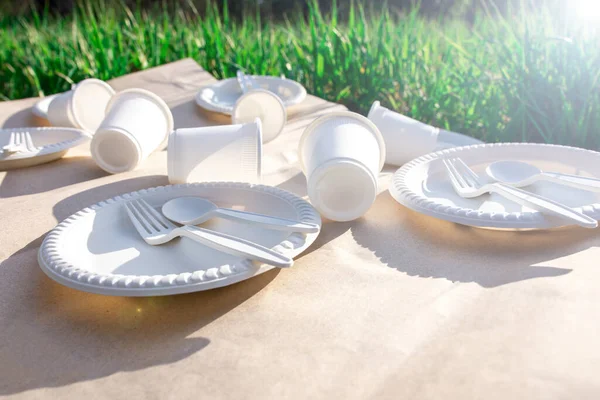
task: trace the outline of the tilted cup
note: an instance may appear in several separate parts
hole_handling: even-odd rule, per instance
[[[371,107],[368,117],[379,129],[384,139],[386,147],[386,162],[393,165],[400,166],[415,158],[431,152],[435,150],[439,132],[439,129],[390,110],[380,105],[380,101],[375,101]]]
[[[252,122],[257,118],[261,119],[262,125],[263,143],[271,142],[282,132],[287,120],[287,113],[284,105],[281,99],[275,94],[267,90],[261,89],[254,89],[241,96],[237,101],[234,108],[232,116],[232,120],[234,124],[247,123]]]
[[[335,221],[349,221],[363,216],[374,202],[378,192],[377,178],[385,162],[385,146],[383,138],[375,125],[365,117],[351,112],[336,112],[321,117],[308,126],[301,137],[299,145],[299,158],[302,169],[307,179],[308,194],[312,203],[323,216]]]
[[[106,116],[91,140],[91,149],[92,157],[101,168],[110,173],[118,173],[133,170],[154,151],[163,146],[174,126],[173,117],[169,108],[163,100],[152,92],[142,89],[128,89],[115,95],[107,105]]]
[[[169,137],[167,150],[169,182],[173,184],[208,181],[230,181],[258,183],[261,177],[262,145],[262,130],[260,118],[256,118],[253,122],[244,124],[178,129],[171,133]]]
[[[86,79],[73,86],[71,90],[56,96],[50,103],[48,107],[48,119],[51,125],[59,127],[72,127],[84,130],[92,135],[97,129],[105,116],[106,107],[115,92],[107,83],[97,79]]]

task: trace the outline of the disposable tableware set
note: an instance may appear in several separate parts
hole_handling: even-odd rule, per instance
[[[89,139],[92,157],[101,168],[113,174],[134,169],[154,151],[167,148],[167,172],[171,185],[124,194],[84,209],[63,221],[45,237],[38,256],[41,268],[54,280],[77,289],[109,295],[136,296],[166,295],[211,289],[235,283],[275,268],[291,268],[294,258],[314,242],[321,230],[321,216],[333,221],[350,221],[364,216],[377,198],[380,173],[386,164],[400,167],[392,178],[389,191],[395,200],[416,212],[465,225],[493,229],[542,229],[573,225],[595,228],[600,217],[600,153],[570,147],[535,144],[485,144],[461,134],[440,130],[383,107],[376,100],[367,117],[351,112],[335,112],[318,118],[306,128],[298,144],[299,166],[305,175],[309,202],[285,190],[260,184],[263,144],[277,138],[286,123],[288,108],[300,103],[307,93],[298,82],[274,77],[249,76],[239,71],[238,76],[201,89],[196,96],[197,105],[210,111],[232,115],[233,125],[176,129],[168,106],[153,93],[138,88],[116,93],[106,83],[92,79],[78,83],[72,90],[36,104],[33,111],[61,128],[24,128],[2,133],[0,163],[21,161],[20,167],[50,160],[75,145]],[[45,161],[22,161],[46,156]]]

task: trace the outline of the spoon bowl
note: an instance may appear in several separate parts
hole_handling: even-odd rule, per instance
[[[498,161],[491,164],[487,167],[486,172],[492,179],[516,187],[520,187],[529,185],[536,181],[538,177],[543,172],[538,168],[528,163],[517,161]]]
[[[170,220],[183,225],[198,225],[203,223],[214,217],[218,217],[258,225],[275,230],[295,232],[312,233],[318,232],[320,228],[317,224],[307,223],[243,211],[231,209],[220,208],[209,200],[198,197],[181,197],[170,200],[162,206],[162,212],[164,216]]]
[[[521,187],[529,185],[537,181],[543,180],[553,182],[562,185],[595,192],[600,192],[600,180],[577,175],[571,175],[553,172],[545,172],[530,164],[518,161],[498,161],[491,164],[487,167],[486,172],[491,178],[499,182],[507,184],[514,187]]]
[[[196,225],[204,223],[213,217],[218,209],[218,206],[210,201],[199,197],[180,197],[167,202],[163,205],[162,210],[163,214],[169,219],[183,225]]]

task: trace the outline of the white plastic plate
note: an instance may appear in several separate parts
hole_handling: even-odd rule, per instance
[[[162,186],[130,193],[107,200],[80,211],[63,221],[46,236],[39,250],[38,259],[41,268],[50,277],[60,283],[75,289],[101,294],[123,296],[146,296],[167,295],[199,291],[225,286],[256,276],[273,268],[219,252],[185,238],[176,239],[164,245],[151,246],[142,239],[127,216],[123,203],[133,199],[142,198],[159,211],[164,203],[174,198],[185,196],[197,196],[205,198],[222,207],[241,209],[321,225],[320,217],[314,208],[304,200],[286,191],[273,187],[240,183],[199,183],[195,184]],[[250,240],[293,258],[303,252],[317,237],[318,233],[305,234],[276,231],[222,219],[213,219],[200,226]]]
[[[48,117],[48,113],[49,105],[52,100],[59,95],[60,95],[60,93],[58,94],[51,95],[43,98],[35,104],[32,106],[31,110],[33,114],[40,118],[47,119]]]
[[[390,193],[401,204],[420,213],[465,225],[499,229],[544,229],[565,226],[564,221],[521,206],[496,194],[470,199],[461,198],[453,189],[441,159],[459,157],[481,177],[489,181],[484,169],[493,162],[501,160],[512,160],[523,161],[534,165],[545,171],[559,172],[596,178],[600,178],[600,153],[571,147],[541,144],[507,143],[505,144],[489,144],[460,147],[431,153],[416,159],[405,165],[395,173],[390,186]],[[600,219],[600,193],[566,187],[550,182],[538,182],[523,189],[563,203],[595,219]]]
[[[6,155],[0,153],[0,170],[4,170],[32,166],[52,161],[62,157],[71,148],[90,140],[90,137],[83,130],[71,128],[39,127],[35,128],[0,129],[0,149],[9,143],[11,133],[15,132],[29,132],[33,143],[36,147],[35,151],[29,152],[17,152]]]
[[[210,111],[231,115],[237,100],[243,93],[236,78],[230,78],[220,81],[213,85],[202,88],[196,95],[196,102],[200,107]],[[298,104],[304,100],[306,96],[306,91],[304,87],[295,81],[272,76],[251,76],[257,88],[265,89],[274,93],[280,97],[286,108]]]

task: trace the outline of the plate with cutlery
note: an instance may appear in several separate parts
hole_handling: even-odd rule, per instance
[[[52,161],[62,157],[71,148],[90,140],[90,136],[80,129],[68,128],[43,127],[39,128],[26,128],[0,129],[0,170],[5,170],[26,167],[40,164]]]
[[[78,212],[63,221],[47,235],[39,250],[38,259],[41,268],[49,277],[66,286],[93,293],[121,296],[152,296],[177,294],[211,289],[228,285],[250,278],[274,268],[290,268],[293,264],[293,259],[309,247],[318,236],[321,226],[320,216],[309,203],[293,194],[279,188],[244,183],[216,182],[163,186],[125,194],[102,202]]]
[[[517,230],[545,229],[576,225],[587,228],[596,228],[600,217],[600,153],[588,150],[558,145],[519,143],[502,143],[467,146],[439,151],[420,157],[405,165],[394,174],[390,188],[391,196],[401,204],[420,213],[460,224],[483,228]]]

